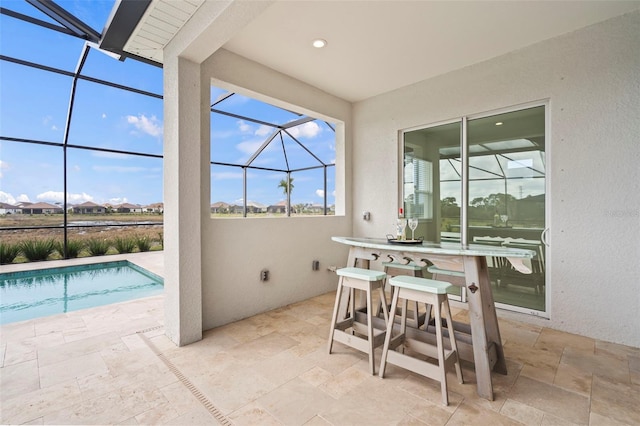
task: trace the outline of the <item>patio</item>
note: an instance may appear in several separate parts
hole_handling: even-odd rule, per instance
[[[0,347],[2,424],[262,424],[308,425],[401,424],[456,425],[460,424],[595,425],[640,424],[640,349],[605,342],[506,319],[499,319],[509,375],[493,374],[495,398],[492,402],[476,397],[473,365],[463,363],[464,385],[460,385],[450,374],[450,406],[441,406],[439,384],[391,366],[384,380],[368,374],[367,356],[336,343],[332,356],[327,354],[326,345],[334,293],[329,293],[204,332],[202,341],[178,348],[164,334],[163,297],[153,297],[2,326]],[[130,260],[162,276],[162,252],[126,256]],[[466,310],[454,307],[455,318],[464,321]],[[55,262],[47,262],[44,267],[53,267]]]

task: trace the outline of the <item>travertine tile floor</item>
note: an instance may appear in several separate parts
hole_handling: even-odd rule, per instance
[[[390,365],[384,380],[369,374],[366,356],[337,343],[331,356],[327,354],[326,344],[334,294],[327,294],[205,332],[201,342],[178,348],[163,335],[163,297],[154,297],[2,326],[0,346],[1,424],[167,424],[188,425],[220,423],[242,425],[489,425],[500,424],[559,425],[583,424],[598,425],[640,424],[640,350],[507,320],[500,320],[509,375],[493,374],[495,401],[477,398],[472,364],[462,365],[466,384],[460,385],[450,373],[450,406],[441,406],[439,384]],[[458,319],[464,319],[465,311],[455,310]]]

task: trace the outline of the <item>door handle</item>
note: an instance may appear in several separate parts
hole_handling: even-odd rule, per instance
[[[549,247],[549,243],[547,239],[547,234],[549,230],[549,228],[545,228],[541,234],[541,240],[543,244],[547,247]]]

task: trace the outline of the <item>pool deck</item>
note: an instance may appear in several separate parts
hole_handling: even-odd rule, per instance
[[[331,356],[327,354],[327,340],[334,294],[329,293],[205,332],[202,341],[178,348],[164,334],[163,295],[0,326],[0,424],[166,424],[187,425],[208,424],[265,425],[442,425],[492,424],[509,425],[640,425],[640,349],[609,343],[501,318],[500,324],[509,375],[493,374],[495,401],[477,398],[473,365],[463,364],[464,385],[458,384],[454,374],[449,374],[450,406],[440,405],[440,384],[390,365],[385,379],[369,375],[367,356],[337,343]],[[147,253],[8,266],[1,270],[21,270],[125,259],[163,276],[163,253]],[[455,319],[464,320],[467,311],[453,308]]]
[[[139,253],[110,255],[106,256],[87,257],[63,260],[58,260],[42,262],[32,262],[4,265],[0,266],[0,273],[29,271],[33,270],[83,265],[107,262],[111,262],[127,260],[164,278],[164,251],[152,251]]]

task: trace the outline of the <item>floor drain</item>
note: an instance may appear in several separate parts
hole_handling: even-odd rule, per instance
[[[157,330],[164,326],[157,326],[143,330],[137,332],[150,349],[151,349],[178,379],[196,398],[220,424],[227,426],[231,426],[233,423],[218,409],[214,405],[171,361],[162,354],[149,338],[146,337],[144,333]]]

